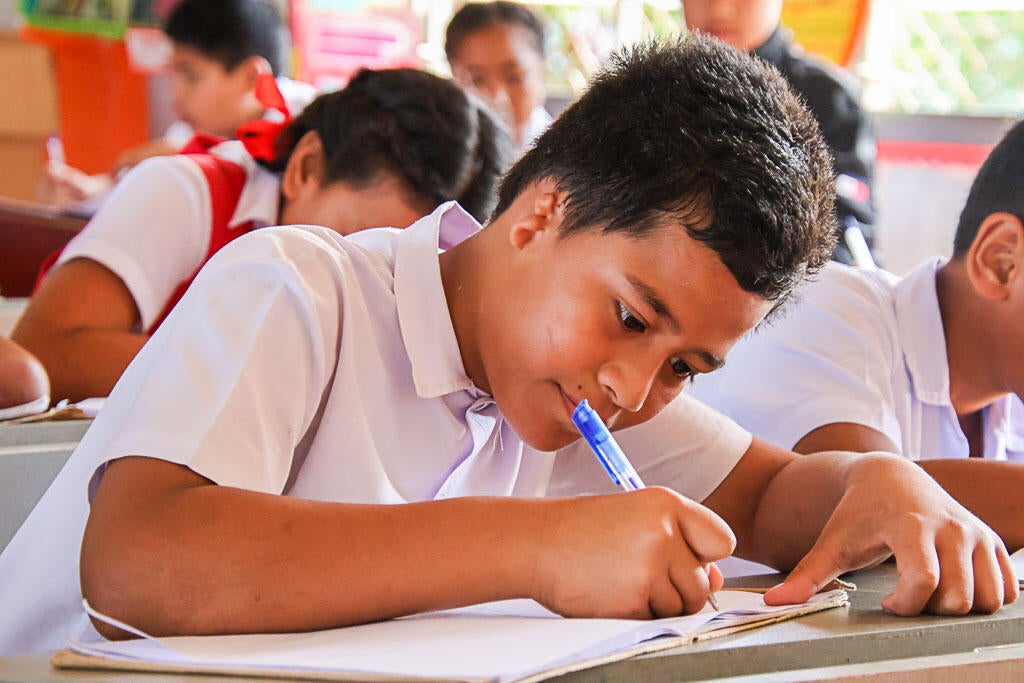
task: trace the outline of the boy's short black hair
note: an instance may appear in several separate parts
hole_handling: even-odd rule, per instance
[[[806,273],[817,270],[828,261],[834,242],[834,182],[830,155],[814,118],[776,69],[717,40],[692,35],[672,42],[640,44],[616,54],[579,101],[568,107],[508,173],[500,189],[495,215],[502,213],[530,183],[550,177],[565,194],[563,235],[600,226],[605,232],[624,231],[639,236],[669,222],[682,225],[690,235],[715,251],[743,289],[780,304]]]
[[[269,0],[181,0],[170,14],[164,26],[164,32],[174,43],[193,48],[208,58],[219,63],[229,72],[251,56],[260,56],[267,60],[275,77],[283,73],[285,43],[283,23],[277,6]]]
[[[492,2],[466,4],[455,13],[447,26],[444,47],[449,62],[456,58],[464,40],[474,33],[496,24],[502,23],[522,26],[527,30],[538,53],[543,57],[545,53],[545,39],[543,22],[528,7],[517,3],[499,0]]]
[[[1024,119],[1014,125],[991,151],[974,179],[965,204],[960,216],[954,240],[953,258],[962,258],[970,248],[982,223],[988,215],[999,212],[1011,213],[1024,221]]]
[[[434,206],[453,199],[480,221],[484,221],[495,204],[497,183],[513,158],[513,145],[505,127],[485,105],[454,82],[419,70],[417,69],[361,70],[344,89],[319,96],[275,140],[275,159],[263,165],[274,171],[283,171],[298,141],[309,131],[317,131],[324,150],[328,183],[343,181],[355,187],[366,187],[383,171],[402,180],[414,200],[426,201]]]

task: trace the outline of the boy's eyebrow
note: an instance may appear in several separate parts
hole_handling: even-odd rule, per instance
[[[653,289],[637,278],[631,275],[627,275],[627,280],[631,285],[655,312],[659,316],[666,320],[674,332],[678,332],[680,327],[678,322],[672,315],[663,301]],[[718,369],[724,365],[725,360],[706,350],[700,349],[693,351],[713,370]]]
[[[626,278],[629,283],[655,312],[658,316],[664,318],[669,324],[674,332],[678,332],[680,327],[677,320],[672,316],[665,304],[656,292],[644,282],[632,275],[627,275]]]

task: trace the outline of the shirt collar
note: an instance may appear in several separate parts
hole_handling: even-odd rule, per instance
[[[396,250],[394,290],[401,333],[410,361],[417,394],[423,398],[431,398],[461,390],[474,389],[473,383],[465,371],[441,280],[438,255],[480,230],[480,225],[455,202],[447,202],[399,234]]]
[[[278,224],[279,196],[280,176],[260,166],[247,152],[241,142],[233,139],[217,145],[209,151],[215,155],[238,164],[245,170],[246,179],[228,226],[237,226],[252,223],[258,228]]]
[[[897,283],[894,294],[898,336],[910,377],[912,390],[919,401],[932,405],[951,406],[949,391],[949,373],[945,339],[936,288],[936,273],[943,263],[942,259],[935,258],[921,264]]]

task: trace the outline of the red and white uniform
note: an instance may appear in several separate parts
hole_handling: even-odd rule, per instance
[[[138,307],[142,330],[151,332],[180,297],[201,266],[224,244],[254,229],[277,223],[279,195],[279,176],[257,165],[240,142],[201,138],[206,153],[156,157],[143,161],[125,176],[83,231],[67,244],[55,263],[63,263],[75,258],[89,258],[107,267],[125,283]]]

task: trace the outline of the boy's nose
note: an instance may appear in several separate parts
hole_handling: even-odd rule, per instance
[[[634,413],[641,410],[650,393],[661,362],[644,358],[620,359],[605,364],[598,373],[598,382],[618,408]]]

